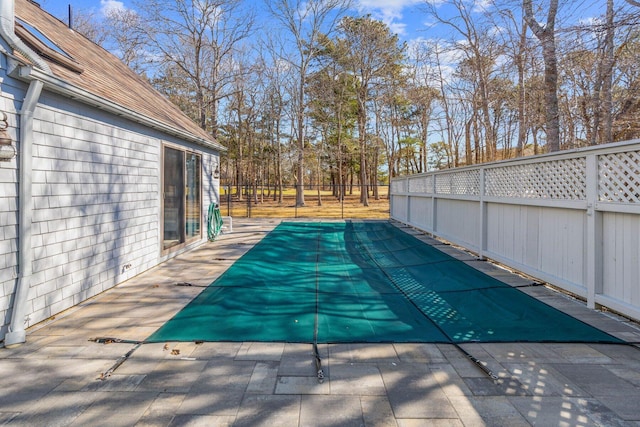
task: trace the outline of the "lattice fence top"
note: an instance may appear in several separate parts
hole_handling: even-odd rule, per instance
[[[409,179],[409,193],[431,193],[433,189],[433,176],[429,175],[428,176],[424,176],[412,178]]]
[[[586,158],[578,158],[527,164],[488,169],[485,173],[485,194],[488,196],[514,198],[571,200],[586,200]]]
[[[435,194],[479,196],[481,191],[488,197],[580,201],[587,200],[587,154],[576,153],[576,157],[553,160],[549,158],[538,161],[503,165],[444,171],[391,181],[391,193],[416,193],[431,194],[435,188]],[[606,153],[603,149],[595,153],[597,160],[598,174],[597,199],[602,202],[640,204],[640,150],[636,144],[631,151]],[[480,188],[481,170],[484,170],[484,189]]]
[[[464,195],[480,195],[480,172],[477,168],[473,170],[468,170],[436,175],[436,193],[441,194]]]
[[[397,194],[406,192],[406,181],[404,180],[393,180],[395,181],[391,181],[390,186],[391,192]]]
[[[599,174],[598,197],[600,201],[631,203],[640,203],[640,151],[632,151],[630,152],[616,153],[606,154],[598,156],[598,166]]]

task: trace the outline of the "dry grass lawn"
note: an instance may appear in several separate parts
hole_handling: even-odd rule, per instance
[[[347,194],[343,203],[331,195],[331,191],[320,191],[321,204],[318,203],[318,193],[316,189],[310,190],[305,190],[305,207],[295,207],[295,189],[286,189],[283,195],[284,200],[281,204],[273,200],[273,195],[269,196],[265,193],[263,197],[258,196],[259,203],[255,204],[253,197],[250,198],[251,204],[246,196],[240,201],[237,196],[232,196],[229,204],[223,188],[221,207],[221,215],[237,217],[270,218],[348,219],[389,219],[389,201],[387,197],[387,187],[381,187],[380,199],[376,200],[370,195],[368,208],[360,203],[360,193]]]

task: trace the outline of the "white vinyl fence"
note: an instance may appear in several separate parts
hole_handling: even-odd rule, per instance
[[[640,321],[640,139],[544,155],[426,173],[392,179],[390,188],[391,198],[391,218],[412,226],[475,252],[481,257],[492,259],[585,298],[592,309],[597,303]]]

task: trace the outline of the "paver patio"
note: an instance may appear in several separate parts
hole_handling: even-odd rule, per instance
[[[186,304],[279,222],[275,220],[234,220],[233,232],[169,261],[54,318],[28,329],[27,343],[14,349],[0,348],[0,425],[23,426],[348,426],[640,426],[640,349],[630,346],[595,344],[463,344],[464,349],[485,363],[500,378],[496,384],[452,344],[324,344],[319,346],[326,378],[323,384],[317,382],[312,345],[279,343],[166,343],[141,345],[105,381],[99,378],[136,345],[129,343],[99,344],[88,340],[103,336],[135,341],[143,340]],[[589,310],[579,301],[541,286],[522,289],[547,303],[627,341],[640,342],[640,327],[618,316]],[[500,279],[517,286],[530,281],[445,245],[437,246],[443,250]]]

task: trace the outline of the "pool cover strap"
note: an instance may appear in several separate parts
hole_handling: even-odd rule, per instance
[[[316,272],[315,281],[316,285],[315,296],[315,304],[314,335],[313,348],[316,367],[317,377],[319,383],[323,383],[325,378],[324,372],[322,366],[322,360],[320,356],[318,347],[319,315],[319,268],[320,240],[320,236],[319,232],[317,238],[316,255]]]
[[[521,291],[485,274],[406,233],[386,221],[365,221],[361,222],[283,222],[251,249],[181,311],[148,338],[146,342],[181,341],[251,341],[312,343],[319,364],[318,343],[373,342],[421,342],[462,344],[469,342],[581,342],[622,343],[618,339],[553,308]]]

